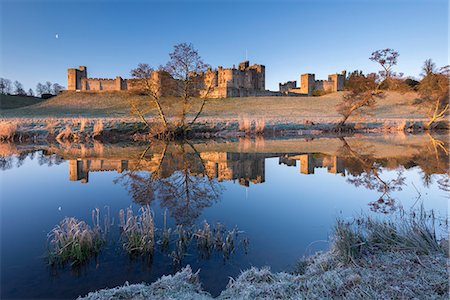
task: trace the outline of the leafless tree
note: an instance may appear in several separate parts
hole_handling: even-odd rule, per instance
[[[174,88],[175,96],[180,98],[182,102],[182,110],[180,124],[180,129],[183,133],[192,126],[201,114],[206,103],[211,87],[212,82],[203,75],[209,66],[203,62],[203,60],[192,44],[184,43],[174,45],[174,51],[168,55],[170,55],[170,60],[164,68],[176,81]],[[187,114],[193,105],[193,101],[197,98],[202,98],[202,104],[191,121],[187,122]]]
[[[14,93],[17,95],[26,95],[26,93],[23,87],[22,82],[21,84],[18,80],[14,81]]]
[[[27,96],[34,96],[34,93],[32,89],[31,88],[29,89],[27,94],[29,95]]]
[[[373,61],[378,63],[383,69],[384,70],[380,72],[380,74],[383,80],[381,81],[391,78],[392,74],[392,69],[397,63],[397,58],[399,57],[399,53],[393,49],[389,48],[385,49],[377,50],[372,53],[370,58],[369,59]]]
[[[53,83],[52,86],[52,92],[54,95],[58,95],[63,89],[64,91],[64,87],[61,85],[57,83]]]
[[[383,93],[377,91],[376,74],[370,74],[366,76],[361,73],[355,72],[348,79],[346,83],[346,92],[344,93],[342,101],[336,105],[337,111],[342,117],[341,121],[338,124],[338,128],[342,127],[351,115],[367,113],[363,108],[370,109],[374,107],[376,103],[376,99],[383,97]]]
[[[174,46],[174,51],[170,54],[170,60],[166,65],[156,70],[147,64],[139,64],[137,68],[131,71],[132,77],[140,83],[140,87],[157,110],[163,129],[162,133],[157,132],[157,136],[167,139],[176,138],[184,138],[191,127],[196,121],[201,114],[206,103],[212,84],[212,78],[206,78],[204,73],[208,66],[202,59],[192,44],[182,43]],[[181,114],[179,123],[169,122],[170,119],[162,104],[161,97],[172,97],[176,100],[181,100]],[[140,106],[130,101],[133,112],[150,128],[152,128],[149,121]],[[202,98],[201,106],[193,112],[194,116],[190,121],[186,118],[192,112],[196,98]]]
[[[131,72],[131,76],[139,82],[140,87],[145,94],[148,98],[152,105],[153,105],[157,108],[158,114],[165,131],[169,131],[169,125],[164,111],[161,104],[160,98],[162,94],[162,89],[163,87],[157,76],[157,72],[161,72],[164,77],[166,75],[160,71],[162,70],[156,71],[151,67],[147,64],[143,63],[139,63],[137,68],[133,69]],[[150,128],[150,122],[146,119],[145,115],[142,111],[138,104],[130,102],[133,112],[138,115],[141,120]]]
[[[419,99],[417,99],[416,104],[426,109],[429,121],[426,123],[427,128],[432,128],[436,122],[447,117],[449,110],[449,81],[450,77],[447,73],[430,73],[422,79],[418,87]]]
[[[429,75],[437,73],[437,71],[436,64],[431,60],[433,59],[426,59],[422,67],[422,76],[425,77]]]
[[[12,91],[11,84],[11,80],[4,78],[0,78],[0,94],[10,94]]]

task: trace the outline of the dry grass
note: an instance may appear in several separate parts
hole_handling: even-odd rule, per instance
[[[334,108],[342,98],[342,92],[337,92],[318,97],[252,97],[217,99],[210,99],[205,107],[204,112],[199,122],[207,120],[211,122],[228,121],[238,121],[240,116],[251,116],[253,120],[264,119],[268,122],[301,122],[308,120],[315,122],[335,122],[341,118]],[[149,108],[144,97],[137,95],[130,95],[125,92],[81,93],[68,92],[35,105],[19,109],[1,111],[5,117],[31,117],[35,118],[44,117],[60,117],[76,116],[92,118],[133,118],[127,96],[133,99],[144,107]],[[408,119],[409,120],[426,119],[425,112],[420,111],[412,104],[418,94],[411,92],[403,94],[395,92],[386,92],[386,98],[379,100],[374,112],[373,119],[386,120]],[[176,101],[172,99],[162,99],[163,108],[168,112],[168,117],[173,118],[178,114]],[[201,100],[193,104],[193,112],[199,105]],[[149,115],[156,115],[153,109],[147,109]]]
[[[13,121],[0,121],[0,140],[10,140],[14,139],[15,134],[16,135],[18,128],[17,122]]]
[[[104,128],[104,124],[102,120],[98,120],[94,123],[93,130],[93,135],[94,137],[99,135],[103,132]]]

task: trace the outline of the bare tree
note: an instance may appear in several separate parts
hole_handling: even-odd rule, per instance
[[[50,81],[46,81],[44,85],[46,93],[51,94],[53,94],[52,83]]]
[[[342,101],[336,105],[337,111],[342,117],[341,121],[337,124],[338,128],[342,127],[351,115],[367,113],[363,108],[370,109],[374,107],[376,103],[376,99],[383,97],[383,94],[377,90],[376,78],[376,74],[370,74],[366,76],[361,73],[355,72],[348,78],[346,85],[346,92],[344,93]]]
[[[11,80],[4,78],[0,78],[0,94],[10,94],[12,91],[11,84]]]
[[[139,64],[137,68],[131,71],[132,77],[139,83],[139,87],[148,97],[153,106],[157,109],[159,118],[163,126],[163,132],[156,132],[156,136],[164,139],[179,138],[184,138],[190,128],[200,116],[207,101],[207,98],[212,86],[212,78],[207,78],[204,73],[208,67],[203,61],[197,51],[192,44],[183,43],[174,46],[174,50],[170,55],[170,60],[165,66],[155,70],[147,64]],[[175,99],[181,99],[181,115],[179,123],[169,122],[169,117],[163,108],[161,99],[168,96],[175,97]],[[151,129],[150,123],[146,117],[146,115],[140,106],[130,101],[132,111]],[[202,98],[201,106],[194,112],[194,116],[189,122],[187,119],[189,113],[192,113],[193,107],[197,98]]]
[[[32,89],[31,88],[29,89],[27,94],[29,95],[27,96],[34,96],[34,93]]]
[[[44,83],[46,84],[38,83],[36,87],[36,92],[37,96],[42,96],[44,94],[52,94],[52,86],[51,82],[46,81],[48,82]]]
[[[15,82],[14,80],[14,93],[17,95],[26,95],[26,93],[23,87],[22,83],[21,83],[16,80]]]
[[[161,72],[161,76],[166,76],[160,71],[155,71],[154,69],[147,64],[141,63],[134,69],[130,72],[132,77],[139,82],[140,87],[145,94],[153,105],[157,108],[158,114],[165,131],[169,131],[169,127],[165,113],[163,110],[160,100],[162,93],[162,89],[163,87],[159,78],[159,72]],[[143,122],[150,128],[150,123],[145,117],[145,115],[137,104],[130,102],[133,112],[138,115]]]
[[[388,48],[380,50],[374,51],[369,59],[373,61],[378,63],[383,69],[384,70],[380,72],[381,78],[382,76],[383,81],[390,78],[393,74],[392,69],[397,63],[397,58],[399,57],[399,53],[393,49],[389,48]]]
[[[174,45],[174,51],[168,55],[170,55],[170,60],[166,65],[164,69],[176,80],[174,90],[176,96],[182,99],[182,110],[179,130],[184,134],[195,122],[202,112],[207,100],[208,95],[211,89],[212,81],[204,75],[205,72],[209,66],[203,62],[202,58],[192,44],[184,43]],[[193,105],[193,101],[197,98],[202,98],[202,102],[200,107],[195,114],[194,118],[189,123],[187,120],[187,114]]]
[[[64,87],[61,85],[57,83],[54,83],[52,86],[52,92],[54,95],[58,95],[63,89],[64,91]]]
[[[425,77],[429,75],[437,73],[437,71],[436,64],[431,60],[433,59],[426,59],[422,67],[422,76]]]
[[[449,82],[450,76],[446,73],[430,73],[424,77],[420,83],[418,88],[419,98],[416,104],[426,109],[429,121],[426,125],[429,129],[438,121],[444,118],[448,115],[449,109]]]
[[[38,83],[36,86],[36,95],[40,97],[44,92],[45,94],[44,89],[45,89],[43,85],[41,84],[43,83]]]

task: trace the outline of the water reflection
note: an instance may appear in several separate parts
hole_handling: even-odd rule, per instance
[[[156,197],[160,202],[160,206],[169,210],[171,216],[176,220],[178,224],[191,225],[198,217],[203,209],[210,206],[219,199],[221,191],[221,187],[214,176],[211,176],[208,172],[201,154],[197,152],[194,146],[187,142],[186,143],[174,144],[169,153],[167,151],[169,144],[165,143],[161,154],[151,155],[146,156],[150,147],[144,151],[139,160],[120,177],[116,182],[121,182],[128,190],[136,203],[143,205],[150,204]],[[139,172],[144,168],[149,166],[148,173]],[[187,148],[192,151],[188,153]],[[124,167],[122,163],[120,168]],[[88,171],[82,171],[87,174]]]
[[[214,293],[224,288],[229,276],[235,276],[248,267],[269,265],[276,271],[286,270],[300,257],[326,248],[326,243],[316,242],[327,239],[337,216],[350,217],[361,211],[381,216],[400,206],[407,208],[414,205],[416,193],[422,193],[425,207],[436,209],[440,215],[445,214],[447,203],[441,196],[449,189],[447,139],[445,135],[375,135],[338,138],[296,139],[243,139],[182,143],[75,143],[37,144],[0,144],[0,163],[2,179],[2,282],[5,297],[27,298],[40,296],[46,298],[76,297],[91,290],[133,282],[151,282],[163,275],[173,272],[173,265],[190,265],[195,269],[200,269],[205,288]],[[48,232],[66,216],[89,222],[91,208],[111,207],[111,223],[116,219],[108,240],[98,257],[87,265],[75,276],[65,269],[54,271],[58,274],[50,278],[42,258]],[[130,258],[117,243],[119,210],[131,206],[137,211],[148,204],[155,214],[155,252],[151,263]],[[229,236],[237,250],[227,259],[229,247],[216,247]],[[192,236],[188,249],[178,242],[180,236]],[[233,241],[235,225],[245,232]],[[20,220],[27,220],[27,226]]]
[[[178,224],[191,224],[201,213],[204,208],[209,207],[220,198],[222,188],[219,182],[226,181],[236,181],[242,186],[265,183],[265,162],[267,158],[278,157],[279,164],[291,167],[299,167],[299,173],[312,176],[318,168],[326,168],[329,173],[345,176],[349,184],[378,192],[379,196],[370,203],[372,210],[386,213],[396,208],[392,192],[401,191],[405,183],[404,170],[419,166],[424,186],[431,185],[433,175],[439,174],[437,181],[439,187],[444,190],[449,190],[448,167],[448,156],[446,136],[425,134],[405,137],[363,136],[359,137],[311,139],[281,140],[244,139],[227,141],[171,143],[155,142],[148,144],[103,144],[96,142],[89,144],[74,144],[66,143],[38,146],[34,145],[15,147],[11,144],[2,146],[3,154],[0,161],[0,168],[5,169],[13,168],[12,154],[16,155],[15,167],[19,167],[28,155],[34,156],[37,149],[44,150],[38,154],[39,164],[58,164],[65,160],[69,161],[69,180],[88,184],[90,172],[115,171],[121,174],[115,181],[126,187],[136,204],[146,205],[158,198],[162,208],[167,208]],[[385,170],[395,170],[397,175],[386,174]]]

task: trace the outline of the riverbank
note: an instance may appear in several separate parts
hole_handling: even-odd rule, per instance
[[[74,141],[92,139],[136,141],[150,139],[149,131],[157,131],[162,126],[157,122],[156,113],[144,96],[122,92],[83,93],[66,92],[38,104],[16,109],[1,110],[0,129],[0,139],[19,140],[27,139],[36,140],[46,139],[51,140],[60,139]],[[253,97],[218,99],[210,99],[197,123],[193,126],[189,136],[197,138],[234,137],[249,135],[280,136],[312,136],[336,131],[336,126],[341,118],[335,109],[336,105],[342,98],[343,93],[339,92],[318,97]],[[339,132],[363,133],[378,132],[420,132],[425,130],[427,121],[426,113],[413,104],[418,94],[411,92],[403,94],[393,92],[386,92],[386,97],[380,100],[370,116],[363,119],[355,117],[350,118],[345,128],[341,128]],[[177,123],[180,107],[174,99],[162,99],[162,105],[170,122]],[[130,111],[130,102],[140,108],[150,121],[150,129]],[[449,122],[445,120],[438,123],[434,129],[448,130]],[[192,111],[202,102],[198,100],[193,106]]]
[[[400,214],[400,219],[383,221],[367,217],[357,218],[351,222],[337,221],[331,243],[330,251],[317,254],[299,262],[293,272],[272,273],[268,268],[252,268],[243,272],[235,279],[230,279],[226,288],[216,299],[325,299],[330,298],[353,299],[448,299],[449,294],[448,269],[448,240],[437,238],[434,216],[421,211],[410,214]],[[198,274],[201,270],[195,272],[188,266],[174,275],[164,276],[152,284],[129,284],[111,289],[100,290],[79,298],[91,300],[110,299],[214,299],[211,295],[202,289]]]

